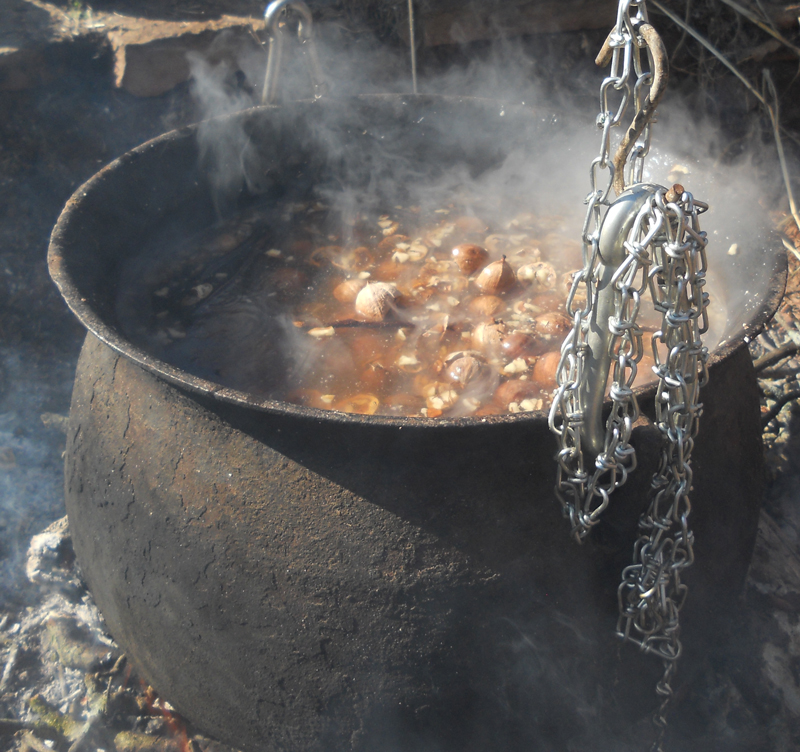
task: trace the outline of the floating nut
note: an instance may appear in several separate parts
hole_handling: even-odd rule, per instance
[[[426,398],[426,405],[429,410],[437,411],[437,413],[449,409],[458,400],[458,392],[449,388],[439,389],[436,393]]]
[[[485,368],[485,364],[471,356],[464,356],[451,363],[446,372],[447,378],[452,382],[456,382],[462,384],[466,384],[479,376]]]
[[[470,312],[482,316],[490,317],[500,310],[504,305],[504,301],[500,298],[494,295],[481,295],[476,297],[470,302],[468,307]]]
[[[551,391],[557,387],[557,371],[561,356],[560,351],[551,351],[541,356],[534,365],[532,376],[532,380],[541,387],[544,391]]]
[[[507,331],[506,325],[502,322],[491,321],[478,324],[473,331],[471,340],[473,348],[482,352],[490,354],[495,354],[501,351],[502,344],[502,340]]]
[[[381,231],[384,236],[396,235],[399,228],[399,223],[386,215],[382,215],[377,223]]]
[[[444,358],[443,363],[446,366],[458,359],[467,356],[471,356],[482,360],[481,354],[476,350],[458,350],[450,353]]]
[[[537,333],[547,336],[561,335],[566,335],[570,330],[572,326],[571,320],[564,314],[554,311],[538,315],[534,320]]]
[[[449,355],[445,361],[445,374],[449,381],[458,383],[465,385],[470,382],[479,377],[486,372],[487,366],[485,360],[481,357],[479,353],[472,351],[459,351]]]
[[[343,303],[353,303],[356,299],[358,294],[367,284],[365,280],[361,279],[350,279],[341,283],[334,288],[333,293],[335,299]]]
[[[542,410],[545,401],[541,398],[535,399],[528,398],[523,400],[519,404],[520,410],[526,412],[530,412],[535,411]]]
[[[459,269],[463,273],[469,275],[476,271],[485,265],[489,258],[488,252],[480,246],[473,244],[466,243],[457,245],[453,248],[451,254]]]
[[[506,408],[512,403],[519,403],[522,399],[537,397],[541,391],[539,385],[529,380],[515,379],[511,379],[500,384],[496,391],[493,398],[495,402]]]
[[[189,306],[193,305],[209,296],[213,290],[213,285],[206,283],[201,283],[191,288],[191,294],[181,302],[185,306]]]
[[[492,295],[504,292],[513,287],[516,282],[516,277],[513,270],[503,256],[500,260],[488,264],[481,272],[475,281],[475,284],[482,293]]]
[[[504,357],[511,359],[515,359],[519,357],[527,347],[533,343],[533,337],[523,332],[517,331],[508,334],[502,337],[501,346],[501,351]]]
[[[368,247],[363,246],[353,249],[350,256],[351,258],[351,268],[357,271],[361,271],[374,265],[375,259],[371,250]]]
[[[341,246],[330,245],[318,247],[309,255],[308,262],[314,266],[319,267],[329,263],[334,263],[341,268],[343,268],[339,258],[343,252]]]
[[[532,292],[543,292],[551,290],[555,287],[557,279],[557,274],[551,263],[541,261],[522,266],[517,273],[517,277],[519,280],[530,284]]]
[[[363,318],[368,321],[383,321],[392,306],[394,300],[398,295],[398,289],[392,284],[380,282],[366,284],[358,293],[355,300],[355,311]]]

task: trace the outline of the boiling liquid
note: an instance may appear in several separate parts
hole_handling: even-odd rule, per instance
[[[289,204],[254,213],[185,241],[171,254],[155,247],[124,273],[118,313],[128,336],[164,360],[223,385],[266,398],[353,413],[435,417],[477,416],[546,409],[552,397],[560,347],[571,325],[564,306],[573,271],[581,265],[581,248],[574,235],[580,219],[520,213],[492,223],[454,203],[431,211],[398,207],[385,214],[345,214],[317,204]],[[646,355],[637,375],[637,386],[653,379],[651,358]],[[638,323],[654,331],[661,316],[644,310]]]

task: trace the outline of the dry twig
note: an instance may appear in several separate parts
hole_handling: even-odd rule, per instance
[[[755,360],[753,365],[757,372],[784,359],[791,356],[800,349],[800,345],[792,341],[786,343]]]
[[[773,28],[759,19],[756,15],[733,0],[720,0],[741,15],[746,18],[761,29],[772,36],[800,57],[800,49]]]
[[[662,13],[680,28],[684,30],[720,61],[748,90],[762,105],[767,106],[766,102],[761,94],[733,64],[708,40],[657,0],[651,0],[652,4]]]
[[[765,69],[762,74],[767,93],[764,97],[764,105],[770,118],[773,129],[782,174],[789,203],[790,211],[798,228],[800,228],[800,216],[795,202],[781,137],[779,119],[779,99],[770,72]],[[767,101],[767,94],[772,101],[772,106]]]
[[[783,394],[777,399],[775,403],[762,417],[762,427],[766,427],[771,421],[775,419],[785,405],[790,402],[800,398],[800,389],[789,391]]]
[[[789,251],[794,254],[796,258],[800,261],[800,253],[796,247],[785,238],[782,238],[783,246]],[[800,225],[797,226],[800,227]]]

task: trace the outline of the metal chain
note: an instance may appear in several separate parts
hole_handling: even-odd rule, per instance
[[[635,468],[635,454],[629,442],[633,423],[638,418],[638,408],[631,386],[641,354],[641,333],[635,323],[640,293],[646,284],[634,281],[641,272],[642,280],[648,263],[645,256],[632,257],[618,288],[620,296],[615,322],[615,337],[621,340],[613,345],[618,353],[612,389],[612,413],[607,424],[605,446],[595,459],[595,470],[587,471],[582,450],[587,386],[587,334],[596,298],[596,274],[599,263],[598,247],[604,210],[611,202],[610,196],[615,180],[615,161],[611,157],[611,128],[620,124],[632,98],[637,115],[642,110],[645,85],[652,77],[652,58],[643,37],[636,31],[647,19],[644,1],[621,0],[617,22],[606,43],[611,50],[611,68],[600,89],[600,111],[596,123],[602,131],[599,155],[591,162],[590,173],[591,190],[586,199],[587,211],[582,232],[583,246],[583,269],[574,276],[565,307],[574,325],[562,347],[557,374],[558,386],[550,412],[549,425],[558,438],[556,495],[571,523],[573,536],[579,541],[583,540],[608,505],[610,494],[626,481],[628,473]],[[630,151],[632,178],[641,178],[644,159],[650,148],[650,123]],[[642,47],[648,50],[649,69],[642,68]],[[602,171],[608,172],[605,184],[601,182]],[[579,302],[585,293],[582,309]]]
[[[558,386],[549,416],[550,427],[558,439],[556,494],[576,540],[583,540],[608,506],[610,495],[626,481],[637,462],[629,437],[640,411],[632,387],[642,355],[642,331],[636,322],[643,296],[649,287],[655,309],[662,314],[662,326],[651,338],[657,381],[656,424],[663,438],[659,468],[652,480],[648,509],[640,519],[633,564],[624,570],[618,591],[619,609],[617,635],[662,659],[665,670],[655,690],[662,700],[653,718],[658,734],[651,750],[661,752],[677,659],[681,653],[679,613],[688,592],[680,574],[693,563],[693,536],[688,525],[692,476],[691,454],[701,412],[699,389],[707,382],[707,351],[699,337],[707,328],[705,283],[706,237],[699,227],[699,215],[709,208],[678,185],[670,189],[642,184],[644,160],[650,149],[650,126],[667,77],[658,60],[665,58],[663,46],[647,20],[645,0],[620,0],[617,21],[598,58],[600,65],[611,61],[611,71],[601,84],[598,126],[602,131],[600,151],[590,167],[590,189],[583,231],[583,269],[574,276],[566,306],[574,324],[562,347],[557,374]],[[592,433],[591,389],[605,390],[607,370],[590,382],[589,363],[597,357],[589,343],[599,346],[590,326],[608,329],[604,344],[613,363],[610,391],[611,408],[601,443]],[[623,195],[628,184],[637,185],[623,196],[636,219],[623,225],[624,257],[608,283],[602,223],[611,216],[611,190]],[[620,123],[632,101],[634,118],[611,159],[611,129]],[[603,295],[613,294],[613,315],[598,306],[601,287],[606,286]],[[587,470],[586,454],[594,458],[594,470]],[[643,49],[647,51],[647,68],[643,68]],[[600,175],[607,170],[607,182],[604,186]]]
[[[682,572],[694,562],[693,535],[688,526],[691,504],[689,498],[692,483],[691,454],[702,411],[698,391],[706,384],[708,352],[699,336],[706,331],[708,296],[704,291],[706,264],[706,235],[699,228],[699,215],[709,207],[685,191],[679,196],[661,190],[654,195],[646,210],[649,223],[663,218],[662,229],[653,244],[654,262],[648,276],[655,309],[662,314],[662,325],[652,338],[654,370],[659,379],[656,396],[656,424],[663,437],[659,468],[652,480],[648,510],[639,519],[639,536],[634,547],[634,563],[623,571],[618,593],[619,613],[617,632],[620,637],[661,658],[665,671],[655,690],[662,700],[653,720],[658,731],[652,750],[660,752],[666,727],[666,711],[672,696],[671,682],[681,650],[679,613],[688,591],[681,579]]]

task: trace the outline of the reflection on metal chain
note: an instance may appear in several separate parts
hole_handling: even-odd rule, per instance
[[[647,255],[629,256],[624,276],[617,280],[619,306],[615,321],[615,365],[612,414],[607,424],[605,447],[594,460],[594,470],[586,469],[582,447],[587,389],[587,333],[596,295],[596,274],[599,261],[598,247],[604,207],[608,207],[616,170],[611,154],[611,128],[620,124],[632,100],[637,113],[642,110],[645,87],[651,78],[652,56],[637,28],[648,21],[643,1],[621,0],[617,22],[606,43],[612,49],[611,70],[601,85],[598,127],[602,129],[600,152],[590,166],[591,190],[586,200],[588,207],[583,229],[583,269],[574,276],[565,309],[573,321],[573,327],[562,348],[557,374],[558,387],[550,412],[550,428],[559,438],[556,494],[571,522],[573,536],[579,541],[585,537],[609,503],[609,495],[626,481],[627,475],[635,466],[635,455],[629,443],[631,428],[638,416],[638,408],[631,387],[642,352],[640,331],[634,322],[648,262]],[[640,180],[650,141],[649,122],[628,156],[633,180]],[[643,47],[647,51],[648,69],[642,67]],[[562,420],[558,426],[555,419],[560,413]]]
[[[706,383],[708,353],[699,336],[707,329],[706,309],[709,297],[703,290],[706,268],[706,235],[700,231],[698,217],[708,207],[685,192],[677,197],[672,190],[657,192],[640,213],[644,225],[660,224],[662,228],[652,246],[654,260],[648,276],[655,308],[662,314],[661,327],[652,336],[655,371],[659,379],[656,396],[656,424],[663,438],[659,468],[651,482],[649,507],[639,520],[639,536],[634,547],[634,563],[624,570],[618,592],[620,614],[617,627],[619,636],[640,646],[641,650],[663,658],[664,674],[656,690],[662,701],[654,719],[660,733],[653,749],[660,750],[666,723],[666,710],[672,695],[670,683],[681,651],[678,614],[688,592],[680,576],[693,561],[693,535],[688,526],[691,504],[689,498],[692,483],[691,454],[703,406],[698,401],[700,388]]]
[[[655,690],[662,700],[653,720],[659,732],[652,749],[661,751],[666,722],[666,709],[672,695],[671,682],[681,650],[678,615],[687,592],[680,573],[693,562],[693,537],[688,525],[692,476],[690,458],[701,412],[699,390],[706,380],[707,351],[699,337],[706,330],[705,256],[706,238],[699,228],[699,215],[708,208],[680,187],[637,186],[636,216],[623,240],[625,256],[611,279],[614,313],[598,326],[608,326],[608,343],[613,369],[609,394],[612,405],[601,447],[590,441],[589,390],[605,387],[605,379],[589,384],[587,365],[592,355],[588,342],[593,313],[598,316],[599,273],[605,273],[600,245],[602,224],[608,213],[612,188],[620,195],[628,184],[642,184],[644,159],[650,147],[650,125],[667,76],[658,66],[664,49],[647,19],[645,0],[620,0],[617,22],[597,60],[602,63],[610,58],[611,69],[601,86],[598,127],[602,129],[600,152],[591,164],[587,214],[583,229],[583,269],[575,275],[566,306],[574,325],[562,347],[557,390],[550,413],[550,427],[559,439],[556,492],[575,539],[581,541],[598,521],[612,493],[624,483],[637,462],[629,437],[639,412],[632,386],[642,354],[642,332],[636,322],[643,296],[649,287],[655,308],[662,314],[662,326],[651,338],[657,379],[656,416],[663,443],[659,468],[652,481],[648,511],[640,519],[633,564],[624,570],[618,593],[619,605],[618,636],[663,659],[664,673]],[[634,120],[611,158],[611,128],[619,124],[633,102]]]

